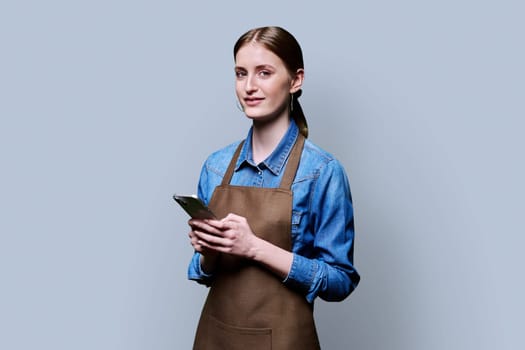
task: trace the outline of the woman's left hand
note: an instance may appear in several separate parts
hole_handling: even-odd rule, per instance
[[[249,225],[246,218],[235,214],[229,214],[220,221],[213,220],[207,221],[207,224],[217,229],[216,234],[211,234],[200,232],[197,233],[200,244],[209,249],[224,253],[240,256],[246,258],[253,259],[255,256],[256,249],[259,238],[254,234]]]

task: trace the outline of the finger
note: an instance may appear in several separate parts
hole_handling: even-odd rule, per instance
[[[194,231],[198,231],[205,232],[216,235],[221,235],[221,227],[218,227],[210,225],[207,221],[203,221],[199,220],[194,223]]]
[[[202,250],[205,254],[208,251],[212,251],[222,253],[231,253],[232,248],[228,246],[221,246],[211,245],[206,242],[203,241],[199,243],[201,243]]]
[[[200,247],[200,253],[204,254],[211,251],[216,252],[220,250],[218,249],[222,249],[222,247],[213,245],[208,243],[209,242],[202,241],[198,241],[198,243]]]
[[[235,222],[242,218],[242,217],[233,213],[229,213],[226,217],[221,220],[221,221],[226,222],[231,221]]]
[[[220,236],[203,232],[197,232],[197,237],[198,243],[208,247],[215,247],[213,248],[220,247],[231,246],[231,240],[228,239]]]
[[[221,221],[224,223],[234,223],[238,225],[232,227],[238,227],[241,225],[247,225],[248,223],[247,219],[245,217],[230,213]],[[230,228],[233,226],[229,226]]]
[[[212,227],[213,227],[218,230],[223,230],[224,228],[224,219],[220,220],[206,220],[206,224],[207,224]]]
[[[190,231],[188,235],[191,241],[192,240],[197,241],[199,239],[198,236],[197,232],[199,231]]]
[[[200,252],[202,252],[202,245],[197,241],[199,240],[195,239],[190,241],[191,246],[193,247],[195,251]]]
[[[228,232],[233,230],[234,231],[238,230],[239,228],[239,223],[236,221],[225,221],[224,220],[222,229],[223,235],[223,236],[227,237],[229,236]]]
[[[206,222],[205,220],[195,219],[191,219],[189,220],[188,221],[188,225],[193,229],[200,227],[206,224]]]

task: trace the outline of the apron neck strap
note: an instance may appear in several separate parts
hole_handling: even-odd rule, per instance
[[[243,146],[245,142],[245,140],[243,140],[238,146],[230,162],[226,172],[223,178],[221,185],[228,185],[230,182],[233,175],[234,169]]]
[[[291,186],[296,174],[301,156],[305,139],[303,135],[300,132],[297,137],[296,141],[290,153],[285,170],[285,172],[283,175],[280,186],[281,189],[291,189]]]
[[[298,167],[305,139],[303,135],[299,133],[296,141],[290,153],[283,177],[281,181],[280,188],[283,189],[291,189],[291,185],[295,177]],[[243,146],[245,141],[243,140],[238,146],[227,169],[222,181],[221,185],[228,185],[230,182],[233,175],[234,169]]]

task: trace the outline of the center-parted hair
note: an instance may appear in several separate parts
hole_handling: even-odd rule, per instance
[[[234,46],[234,58],[241,47],[251,42],[256,42],[272,52],[282,60],[291,76],[295,76],[298,69],[304,69],[304,65],[302,51],[300,45],[293,35],[281,27],[273,26],[266,26],[252,29],[243,34],[237,41]],[[302,109],[298,99],[301,95],[302,91],[301,89],[291,95],[291,116],[297,124],[301,133],[306,137],[308,136],[308,126]]]

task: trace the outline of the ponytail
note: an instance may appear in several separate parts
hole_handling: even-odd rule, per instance
[[[298,99],[302,94],[302,90],[300,89],[296,92],[291,94],[291,111],[290,113],[292,118],[293,118],[297,125],[301,134],[306,138],[308,137],[308,127],[306,119],[301,106]]]

